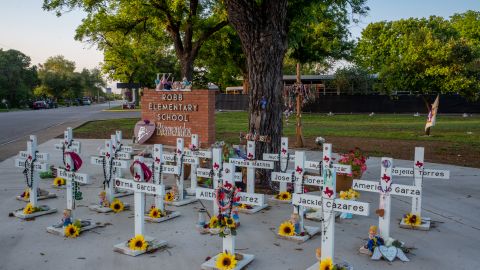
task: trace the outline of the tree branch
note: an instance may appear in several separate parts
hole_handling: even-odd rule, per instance
[[[228,25],[229,22],[227,21],[222,21],[210,28],[208,28],[203,32],[195,43],[194,43],[191,56],[195,56],[197,55],[200,48],[207,39],[216,32],[218,31],[227,25]]]

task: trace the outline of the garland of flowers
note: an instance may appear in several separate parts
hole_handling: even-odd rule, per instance
[[[225,212],[226,210],[230,210],[230,213],[231,212],[233,205],[233,203],[239,191],[238,190],[235,186],[230,187],[229,189],[227,185],[223,186],[221,186],[215,190],[216,195],[216,199],[215,201],[218,207],[221,212]],[[226,196],[228,200],[227,204],[223,205],[220,203],[225,199],[225,195]],[[230,185],[232,184],[227,184]]]

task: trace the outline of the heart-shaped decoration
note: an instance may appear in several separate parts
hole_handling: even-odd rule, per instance
[[[137,122],[135,126],[134,133],[136,140],[139,144],[143,144],[144,143],[154,134],[155,130],[155,124],[152,123],[147,120],[142,120],[138,122]]]
[[[383,209],[377,209],[375,212],[379,217],[383,217],[385,213],[385,210]]]
[[[379,246],[379,250],[383,257],[386,259],[391,262],[396,258],[397,254],[397,248],[393,246],[388,247],[384,246]]]

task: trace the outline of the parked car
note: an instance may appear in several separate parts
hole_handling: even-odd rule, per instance
[[[34,110],[41,109],[47,109],[48,107],[47,103],[44,101],[37,101],[33,103],[33,108]]]
[[[86,97],[83,97],[82,100],[83,105],[91,105],[91,103],[92,103],[90,99]]]

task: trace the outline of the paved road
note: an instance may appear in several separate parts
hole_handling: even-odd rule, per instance
[[[97,104],[89,106],[71,107],[65,107],[47,110],[39,110],[35,111],[31,110],[0,113],[0,161],[4,160],[26,147],[25,141],[30,134],[37,135],[39,143],[46,141],[61,134],[68,127],[76,127],[88,121],[94,120],[105,119],[133,117],[140,117],[140,112],[102,112],[102,110],[108,108],[108,103],[103,104]],[[120,102],[112,102],[111,106],[120,105]]]

